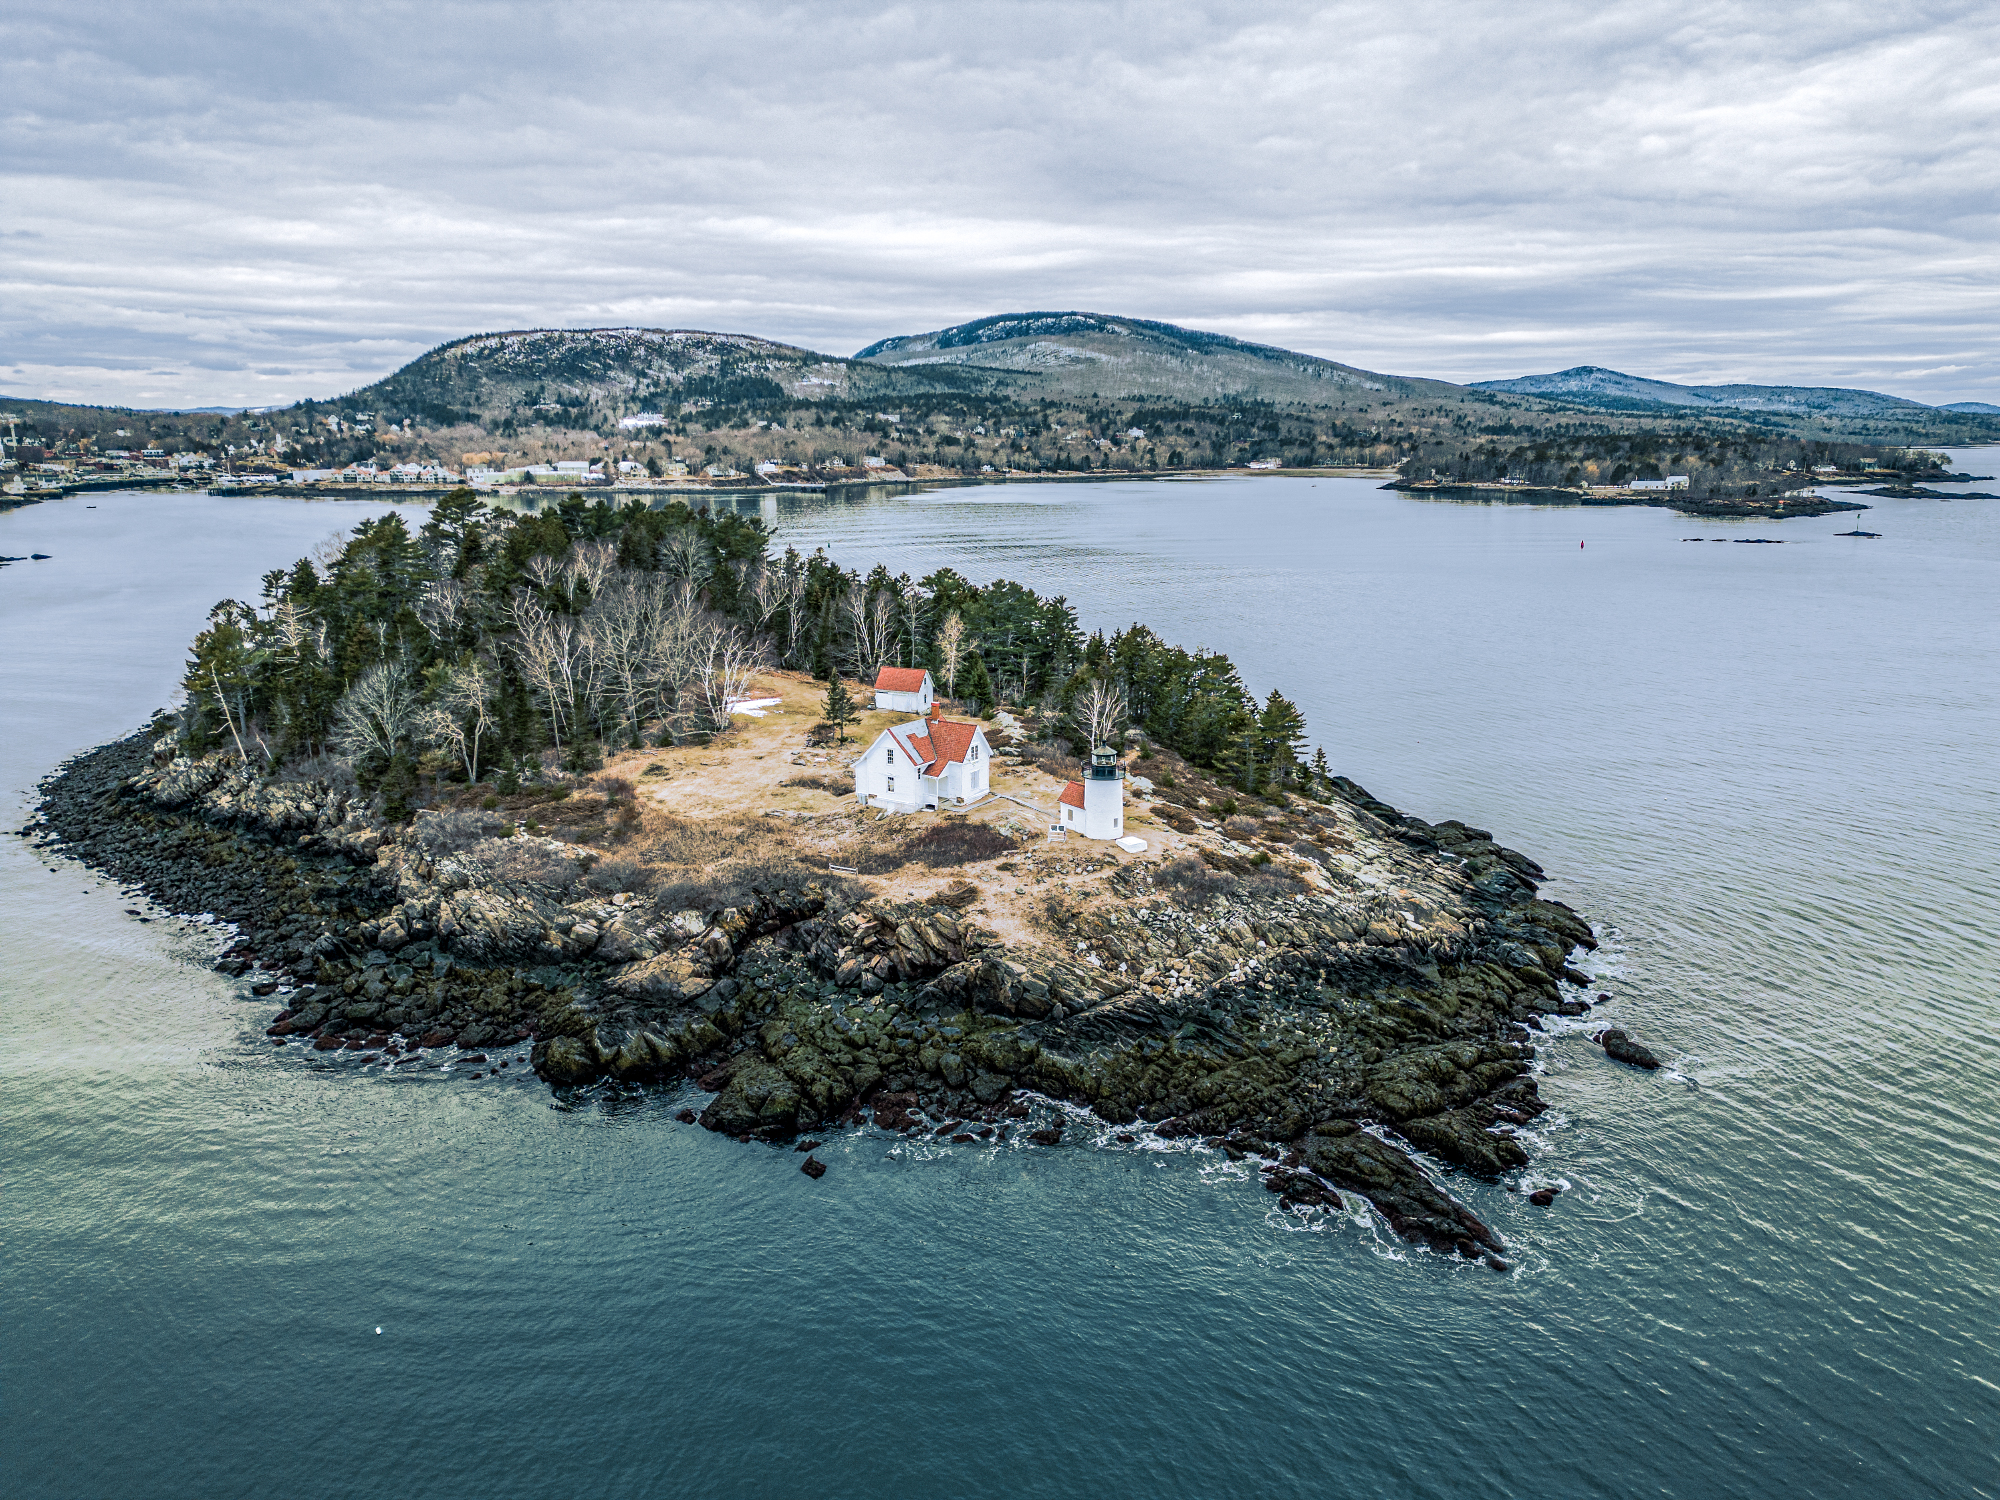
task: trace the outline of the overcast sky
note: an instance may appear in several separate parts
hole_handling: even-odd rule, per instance
[[[1379,370],[1469,380],[1596,363],[1662,379],[1860,385],[1931,401],[2000,400],[2000,5],[1986,3],[1662,3],[1048,4],[320,4],[7,2],[0,21],[0,393],[131,405],[260,404],[352,390],[449,337],[516,327],[633,324],[749,332],[831,352],[997,312],[1074,308],[1150,317],[1284,345]]]

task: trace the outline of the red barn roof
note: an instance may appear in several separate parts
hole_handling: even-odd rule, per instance
[[[916,693],[922,691],[930,673],[925,669],[882,667],[874,686],[876,691]]]
[[[1082,809],[1086,806],[1083,783],[1077,781],[1069,781],[1058,799],[1059,805],[1067,805]]]

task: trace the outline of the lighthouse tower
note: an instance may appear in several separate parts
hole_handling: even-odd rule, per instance
[[[1123,775],[1114,751],[1107,746],[1098,746],[1092,751],[1084,782],[1084,811],[1082,831],[1085,837],[1097,840],[1114,840],[1124,837],[1122,812],[1123,794]]]

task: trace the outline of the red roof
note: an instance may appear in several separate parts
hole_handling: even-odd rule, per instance
[[[1070,781],[1066,785],[1058,800],[1059,805],[1068,805],[1081,809],[1085,807],[1084,788],[1082,782]]]
[[[940,717],[930,720],[928,740],[935,760],[934,767],[928,774],[937,774],[937,769],[948,763],[963,762],[979,727],[969,722],[948,720]]]
[[[889,731],[926,776],[938,776],[947,764],[963,762],[980,728],[976,724],[935,717],[923,722],[928,734],[912,733],[906,735],[901,727]]]
[[[882,667],[874,686],[876,691],[916,693],[922,691],[930,673],[924,669]]]

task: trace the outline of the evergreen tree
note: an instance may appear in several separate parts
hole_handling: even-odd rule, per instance
[[[843,743],[845,739],[844,727],[857,721],[859,717],[853,699],[840,675],[836,671],[829,679],[827,692],[823,708],[823,717],[825,722],[836,727],[837,737]]]
[[[975,650],[969,656],[960,672],[962,698],[973,705],[975,714],[984,717],[996,703],[992,681],[982,655]]]
[[[1298,708],[1274,689],[1257,718],[1255,753],[1260,769],[1259,786],[1269,786],[1291,781],[1298,769],[1305,742],[1305,720]]]

